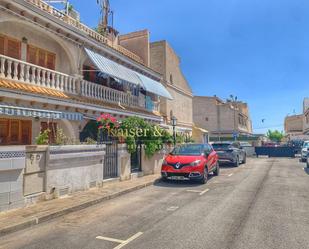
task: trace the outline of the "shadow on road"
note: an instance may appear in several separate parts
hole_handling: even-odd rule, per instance
[[[220,163],[220,167],[223,168],[237,168],[231,163]]]
[[[204,185],[197,181],[193,181],[183,180],[184,181],[178,180],[168,180],[164,181],[161,179],[157,179],[159,180],[155,181],[154,186],[166,188],[182,188],[187,187],[189,188],[194,187],[201,186]],[[211,174],[210,173],[208,180],[211,180],[214,176]]]

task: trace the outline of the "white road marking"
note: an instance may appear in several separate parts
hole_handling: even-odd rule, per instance
[[[107,241],[119,243],[119,245],[113,248],[115,249],[119,249],[123,247],[131,242],[143,234],[142,232],[139,232],[137,233],[128,239],[126,240],[121,240],[108,237],[98,236],[97,235],[96,239],[105,240]]]
[[[191,189],[185,191],[189,192],[198,193],[203,192],[199,190],[189,190]]]
[[[125,241],[126,240],[121,240],[107,237],[99,236],[97,236],[96,239],[104,240],[118,243],[124,243]]]
[[[209,191],[209,189],[205,189],[205,190],[199,193],[199,195],[202,195]]]
[[[227,176],[230,177],[234,174],[232,173]]]
[[[123,247],[131,242],[143,234],[142,232],[139,232],[137,233],[122,243],[113,249],[119,249]]]
[[[180,207],[176,206],[172,206],[168,208],[167,207],[167,211],[174,211],[178,209]]]

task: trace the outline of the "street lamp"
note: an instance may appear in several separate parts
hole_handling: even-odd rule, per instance
[[[173,128],[173,134],[174,146],[175,148],[176,142],[176,133],[175,128],[177,124],[177,118],[174,116],[173,115],[171,119]]]

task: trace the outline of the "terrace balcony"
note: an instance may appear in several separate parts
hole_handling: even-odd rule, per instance
[[[49,89],[58,91],[70,95],[74,95],[96,100],[112,103],[124,106],[139,108],[150,111],[158,111],[159,103],[153,101],[150,97],[140,93],[139,96],[135,96],[128,92],[121,91],[101,85],[73,76],[45,68],[19,60],[4,55],[0,55],[0,78],[18,82],[32,86],[40,87],[44,89]]]
[[[118,51],[120,53],[141,64],[145,64],[142,58],[121,46],[117,44],[115,44],[105,36],[97,32],[91,28],[82,23],[78,20],[60,11],[52,6],[41,0],[24,0],[34,5],[38,8],[58,19],[59,19],[69,25],[74,27],[84,33],[85,33],[91,38]]]

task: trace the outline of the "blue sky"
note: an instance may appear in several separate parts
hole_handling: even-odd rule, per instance
[[[125,33],[147,28],[151,33],[151,41],[167,39],[181,58],[181,65],[185,75],[196,95],[216,95],[225,99],[231,94],[236,95],[241,100],[248,102],[255,132],[260,133],[270,128],[283,129],[284,117],[288,114],[298,113],[302,111],[302,102],[309,89],[309,14],[309,1],[304,0],[166,0],[109,0],[115,14],[114,25],[121,33]],[[95,0],[72,0],[70,1],[81,14],[81,20],[91,27],[95,27],[99,19],[99,10]]]

